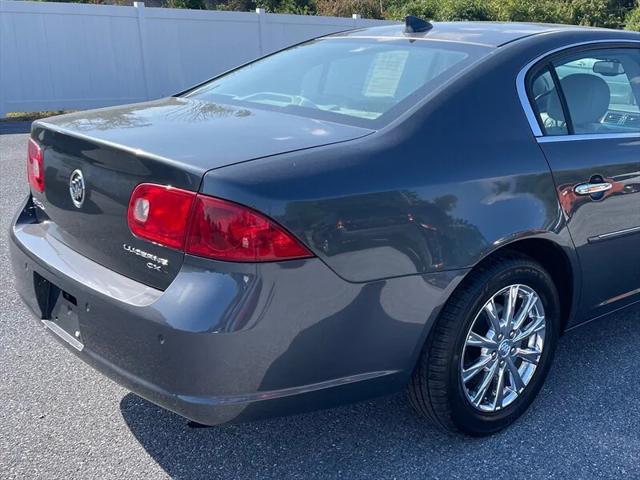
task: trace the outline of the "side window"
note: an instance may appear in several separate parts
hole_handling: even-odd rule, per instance
[[[585,51],[556,60],[553,64],[567,106],[570,133],[581,134],[632,133],[640,131],[640,110],[638,106],[638,99],[640,95],[640,50],[629,48],[617,48]],[[553,108],[549,106],[551,115]]]
[[[538,120],[542,130],[545,135],[564,135],[568,134],[568,130],[567,125],[559,95],[549,68],[545,68],[536,72],[531,79],[530,84],[530,94],[531,100],[534,105]]]

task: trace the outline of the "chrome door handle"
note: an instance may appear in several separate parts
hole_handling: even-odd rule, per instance
[[[612,184],[607,182],[603,182],[601,183],[585,183],[577,185],[574,189],[575,193],[579,195],[591,195],[609,190],[612,188]]]

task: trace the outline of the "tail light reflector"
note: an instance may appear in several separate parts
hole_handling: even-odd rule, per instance
[[[41,147],[30,137],[28,144],[28,150],[27,171],[29,183],[33,189],[39,192],[44,192],[44,176],[43,155]]]
[[[286,260],[311,257],[312,253],[296,238],[282,227],[267,217],[252,209],[232,202],[184,190],[153,184],[140,184],[133,192],[129,203],[128,216],[129,227],[136,236],[173,248],[183,250],[189,254],[225,261],[246,262],[261,262]]]

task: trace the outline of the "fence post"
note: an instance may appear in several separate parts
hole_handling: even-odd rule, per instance
[[[353,23],[354,27],[358,27],[359,21],[362,17],[361,18],[361,14],[355,13],[353,14],[352,15]]]
[[[146,99],[150,101],[151,97],[150,76],[148,71],[147,50],[147,46],[145,22],[145,6],[144,2],[134,2],[133,5],[137,12],[139,39],[139,47],[141,62],[143,80],[145,88]]]
[[[6,42],[1,41],[1,37],[0,39],[0,118],[4,118],[7,112],[8,113],[5,109],[6,81],[5,77],[3,74],[6,68],[2,63],[7,61],[6,57],[8,52],[4,51],[5,47],[4,46]],[[2,30],[2,26],[4,14],[4,0],[0,0],[0,37],[3,35]]]
[[[264,56],[264,37],[263,39],[264,32],[264,28],[263,28],[266,16],[266,10],[263,8],[256,8],[255,12],[258,16],[258,28],[259,48],[259,52],[260,56]]]

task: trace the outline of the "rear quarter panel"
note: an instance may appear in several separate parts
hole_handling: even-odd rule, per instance
[[[571,246],[548,165],[530,130],[518,98],[515,81],[518,72],[527,61],[540,53],[540,47],[522,45],[495,54],[404,118],[368,137],[346,143],[272,157],[207,172],[201,189],[206,193],[247,204],[269,214],[306,242],[335,272],[348,281],[363,282],[398,276],[470,267],[499,246],[524,237],[547,237],[567,248]]]

